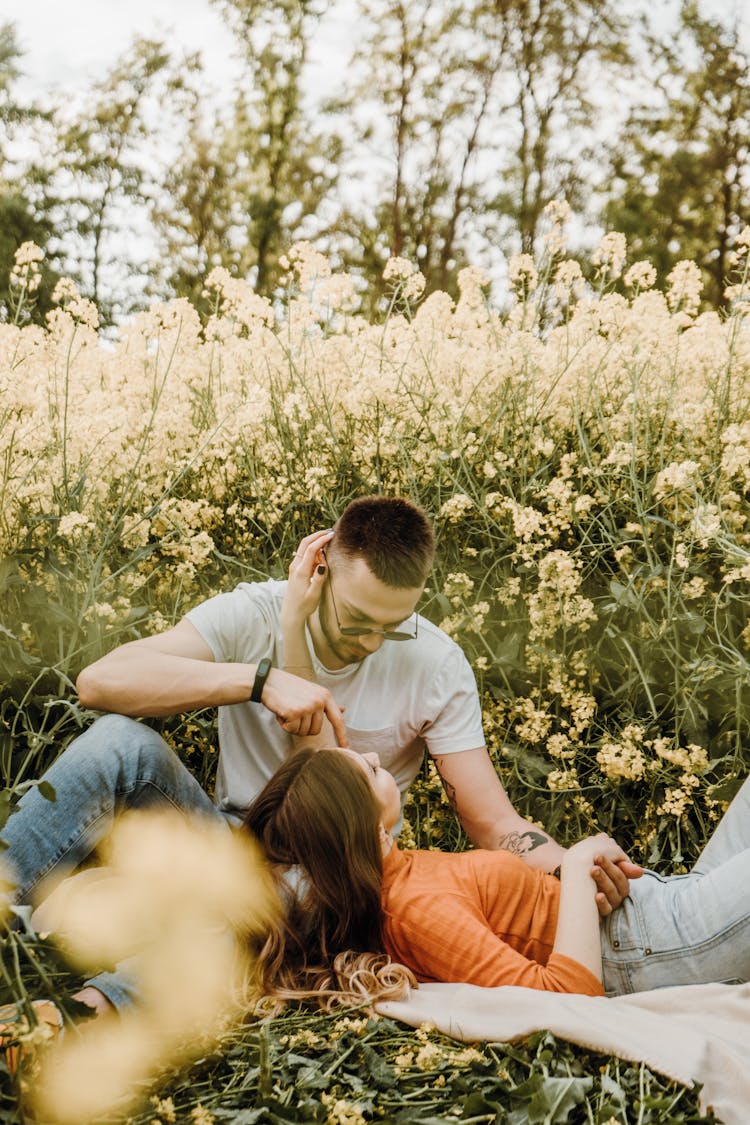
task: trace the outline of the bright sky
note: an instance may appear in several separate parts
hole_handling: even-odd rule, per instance
[[[42,91],[62,86],[66,88],[84,86],[103,75],[136,35],[163,39],[172,47],[201,51],[213,82],[219,87],[225,85],[227,72],[231,70],[232,39],[215,8],[206,0],[68,0],[62,4],[55,0],[3,0],[0,19],[15,23],[24,56],[19,64],[27,77],[21,88],[25,93],[37,95]]]
[[[219,91],[229,91],[237,65],[233,58],[234,42],[211,0],[36,0],[1,0],[0,22],[14,22],[24,55],[19,63],[26,77],[18,89],[31,98],[58,88],[81,88],[104,75],[137,35],[162,39],[174,53],[201,52],[210,84]],[[356,14],[352,3],[337,3],[330,19],[323,18],[309,58],[314,75],[313,86],[320,95],[333,93],[349,59],[356,32]]]
[[[32,0],[1,0],[0,22],[15,22],[25,56],[20,63],[28,76],[21,89],[32,96],[59,86],[79,88],[102,76],[137,34],[162,38],[172,47],[202,52],[210,80],[220,90],[229,88],[233,68],[232,40],[211,0]],[[332,87],[349,59],[356,30],[353,6],[338,2],[333,17],[323,21],[315,52],[316,85]],[[707,15],[737,21],[747,43],[750,15],[747,0],[701,0],[701,10]],[[680,0],[636,0],[625,0],[639,9],[646,8],[657,23],[667,25]]]

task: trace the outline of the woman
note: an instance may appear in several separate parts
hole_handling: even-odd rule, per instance
[[[263,993],[283,999],[315,995],[321,1002],[394,996],[413,975],[419,980],[465,982],[488,986],[518,985],[553,991],[615,995],[669,985],[750,980],[750,782],[745,783],[690,874],[666,878],[649,871],[631,885],[631,897],[600,926],[590,871],[595,854],[620,862],[625,855],[613,839],[601,834],[584,840],[567,850],[559,877],[532,870],[511,853],[480,851],[457,854],[400,850],[390,833],[401,812],[397,785],[373,755],[361,756],[352,751],[303,749],[282,765],[249,810],[245,823],[263,846],[289,902],[285,916],[269,938],[259,960]],[[301,870],[294,891],[284,873],[292,866]]]

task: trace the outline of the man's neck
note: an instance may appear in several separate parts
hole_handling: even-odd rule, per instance
[[[314,614],[308,619],[308,626],[315,655],[322,666],[329,671],[337,671],[347,666],[347,662],[340,659],[332,650],[326,639],[321,627],[317,609]]]

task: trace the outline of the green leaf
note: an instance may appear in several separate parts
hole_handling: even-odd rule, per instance
[[[472,1117],[484,1114],[497,1114],[501,1108],[498,1104],[487,1099],[480,1092],[475,1092],[466,1097],[463,1102],[463,1116]]]
[[[396,1071],[385,1062],[380,1053],[375,1050],[368,1044],[364,1044],[363,1049],[364,1061],[370,1076],[378,1089],[384,1090],[393,1088],[396,1084]]]
[[[728,802],[732,800],[741,787],[744,782],[744,777],[730,777],[719,782],[707,788],[707,796],[712,800],[722,802]]]
[[[609,582],[609,590],[613,597],[617,605],[629,609],[638,609],[640,603],[639,599],[630,586],[626,586],[614,579]]]
[[[593,1077],[577,1078],[572,1077],[560,1078],[547,1077],[543,1079],[541,1088],[532,1099],[529,1106],[529,1125],[538,1122],[548,1125],[562,1125],[567,1121],[570,1110],[585,1102],[587,1095],[593,1084]]]
[[[40,794],[48,801],[52,803],[56,803],[56,792],[53,786],[47,780],[40,780],[38,783],[38,789]]]
[[[313,1065],[308,1065],[298,1070],[295,1077],[295,1087],[302,1089],[315,1090],[327,1090],[331,1083],[331,1079],[323,1073],[319,1066]]]
[[[15,788],[15,793],[16,797],[25,793],[31,789],[38,788],[41,795],[51,802],[56,802],[56,794],[54,788],[49,782],[44,780],[31,779],[18,784]]]
[[[624,1105],[626,1101],[626,1095],[621,1085],[614,1080],[605,1072],[601,1077],[601,1084],[603,1093],[615,1103],[618,1108]]]

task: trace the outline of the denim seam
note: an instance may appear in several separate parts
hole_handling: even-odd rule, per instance
[[[745,914],[723,929],[713,934],[708,938],[697,943],[661,950],[657,953],[648,954],[648,961],[657,961],[667,957],[672,958],[677,954],[690,954],[706,952],[731,937],[734,931],[739,930],[747,926],[750,914]]]
[[[80,832],[75,836],[69,839],[54,855],[47,864],[36,872],[34,881],[25,886],[18,887],[22,901],[26,901],[26,896],[31,889],[39,885],[47,875],[85,836],[90,828],[107,814],[100,812],[82,826]]]
[[[84,839],[93,825],[110,814],[110,810],[104,810],[99,812],[84,824],[77,835],[69,839],[43,868],[39,869],[33,882],[18,888],[17,892],[21,901],[26,901],[29,892],[41,883],[44,879],[60,862],[67,855]],[[122,797],[127,797],[139,788],[151,787],[164,798],[169,805],[179,811],[183,811],[179,803],[155,781],[151,778],[137,777],[130,786],[120,791]],[[116,807],[111,813],[116,816]]]

